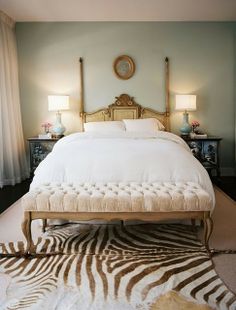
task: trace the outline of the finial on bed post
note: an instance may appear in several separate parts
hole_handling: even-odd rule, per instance
[[[84,84],[83,67],[83,58],[81,57],[79,58],[80,66],[80,111],[81,123],[82,123],[81,125],[83,131],[84,128]]]
[[[167,122],[166,126],[168,131],[170,131],[170,102],[169,85],[169,59],[167,56],[165,59],[165,102],[166,114]]]

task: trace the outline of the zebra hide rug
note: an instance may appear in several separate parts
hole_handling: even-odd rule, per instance
[[[216,273],[211,260],[204,247],[191,227],[178,224],[147,224],[120,226],[122,225],[92,225],[69,224],[62,226],[56,226],[50,229],[37,240],[35,247],[37,254],[28,258],[18,254],[24,250],[24,242],[0,244],[0,309],[50,309],[65,310],[69,309],[94,310],[128,310],[135,309],[140,310],[217,309],[236,309],[236,298],[227,288]],[[178,305],[178,298],[187,305]],[[167,303],[163,307],[163,297],[166,298]],[[174,305],[173,296],[177,297]]]

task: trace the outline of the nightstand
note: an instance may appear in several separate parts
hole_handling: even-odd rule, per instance
[[[33,138],[28,138],[30,153],[30,170],[32,176],[39,163],[52,151],[52,150],[55,144],[59,139],[59,138],[46,139],[42,139],[35,137]]]
[[[220,142],[223,138],[213,136],[209,136],[206,138],[199,138],[182,137],[186,142],[189,146],[193,154],[202,164],[208,172],[211,177],[212,175],[212,170],[216,171],[217,178],[220,179],[220,165],[219,150]]]

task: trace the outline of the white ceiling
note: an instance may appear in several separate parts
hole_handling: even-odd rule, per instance
[[[0,0],[0,9],[17,21],[236,21],[236,0]]]

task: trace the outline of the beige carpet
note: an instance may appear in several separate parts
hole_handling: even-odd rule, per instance
[[[215,248],[222,249],[228,249],[230,248],[236,250],[236,202],[226,195],[223,191],[218,188],[215,188],[216,202],[216,206],[215,210],[213,214],[214,227],[214,231],[211,240],[211,246]]]
[[[214,228],[210,243],[210,247],[221,250],[228,249],[236,250],[236,202],[233,200],[222,191],[218,188],[215,188],[216,200],[216,206],[215,210],[213,214]],[[215,265],[215,268],[221,278],[229,289],[235,293],[236,293],[236,254],[222,254],[213,257],[213,261]]]
[[[223,192],[219,189],[215,187],[216,201],[216,207],[213,215],[214,225],[214,229],[210,244],[210,247],[221,250],[229,249],[236,250],[236,203]],[[21,230],[22,211],[19,200],[14,204],[0,216],[0,242],[16,241],[23,240],[23,236]],[[217,256],[214,256],[213,261],[214,261],[216,270],[221,278],[229,288],[236,294],[236,254],[221,254]],[[33,236],[38,236],[41,232],[40,222],[36,221],[33,224]]]

